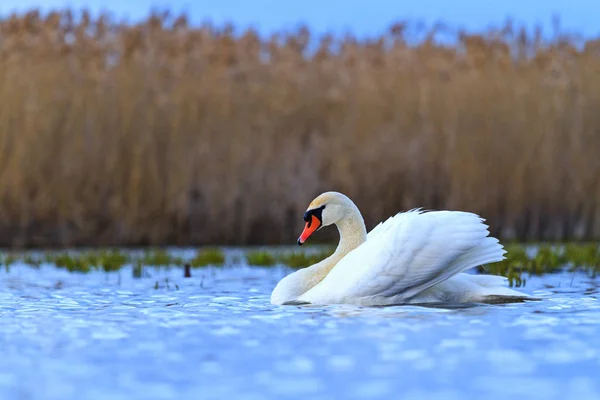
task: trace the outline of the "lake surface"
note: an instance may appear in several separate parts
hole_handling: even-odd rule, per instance
[[[37,269],[15,264],[8,271],[0,271],[0,400],[174,399],[404,399],[505,399],[511,397],[534,399],[600,399],[600,279],[593,280],[582,273],[566,273],[529,278],[523,291],[543,298],[538,302],[442,309],[407,306],[385,308],[272,306],[268,300],[274,284],[291,270],[282,267],[262,268],[245,266],[194,269],[191,278],[184,278],[181,268],[167,270],[145,269],[143,278],[134,278],[129,267],[114,273],[94,272],[87,274],[69,273],[46,264]]]

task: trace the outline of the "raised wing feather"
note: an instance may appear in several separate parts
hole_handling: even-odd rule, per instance
[[[503,253],[502,247],[495,238],[487,237],[489,233],[488,228],[480,217],[472,213],[453,211],[441,211],[423,212],[419,210],[413,210],[395,215],[376,227],[368,234],[366,242],[346,255],[334,268],[323,281],[301,297],[309,301],[319,299],[330,302],[341,301],[349,299],[375,297],[393,297],[398,301],[403,301],[465,270],[484,263],[501,260]]]

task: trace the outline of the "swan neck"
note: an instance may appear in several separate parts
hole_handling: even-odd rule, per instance
[[[287,276],[281,280],[273,291],[271,297],[272,304],[283,304],[288,301],[296,299],[320,283],[329,273],[343,258],[347,254],[365,242],[367,238],[367,233],[363,218],[357,207],[350,200],[350,204],[345,207],[343,217],[335,223],[339,231],[340,239],[337,248],[333,254],[319,262],[309,267],[297,271]]]
[[[336,223],[340,236],[340,240],[337,248],[335,254],[340,255],[344,255],[356,248],[366,241],[367,237],[366,227],[362,215],[356,206],[353,204],[348,209],[345,216]]]

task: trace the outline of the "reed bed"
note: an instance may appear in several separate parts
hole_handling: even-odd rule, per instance
[[[311,199],[324,190],[339,190],[353,198],[363,213],[369,228],[393,213],[415,207],[468,210],[481,214],[503,240],[597,240],[600,230],[600,40],[581,41],[560,35],[548,42],[508,25],[503,29],[474,35],[454,32],[455,45],[440,45],[433,30],[414,44],[405,24],[397,24],[376,39],[360,40],[351,36],[317,37],[304,28],[263,38],[252,31],[236,32],[232,27],[190,26],[185,16],[151,15],[140,25],[119,24],[105,17],[93,18],[66,10],[45,15],[35,12],[0,19],[0,246],[151,245],[236,245],[293,243],[302,228],[302,213]],[[314,240],[335,238],[335,229],[316,235]]]

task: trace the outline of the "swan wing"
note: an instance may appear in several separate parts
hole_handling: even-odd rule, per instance
[[[395,301],[402,302],[435,285],[463,271],[483,264],[502,260],[505,252],[497,239],[488,236],[489,232],[482,218],[475,214],[461,211],[437,211],[423,212],[420,208],[397,214],[377,226],[368,234],[366,242],[347,254],[319,284],[300,297],[311,302],[351,302],[357,299],[382,298],[391,298]]]
[[[422,213],[422,208],[417,208],[409,210],[403,213],[399,213],[394,216],[389,217],[385,222],[381,222],[372,229],[367,235],[367,240],[371,239],[375,239],[378,234],[384,232],[389,229],[391,225],[395,221],[397,222],[400,218],[405,217],[411,214],[418,214]]]

